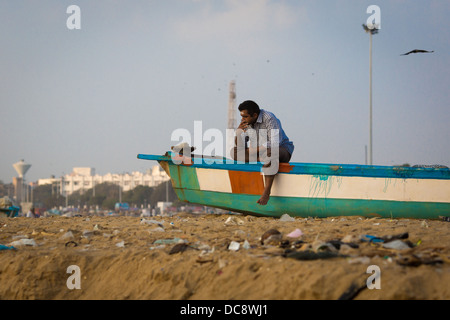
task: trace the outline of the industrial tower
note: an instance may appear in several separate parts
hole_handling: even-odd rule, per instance
[[[230,151],[234,146],[234,131],[236,128],[236,96],[235,87],[236,85],[234,80],[232,80],[229,85],[229,96],[228,111],[228,115],[227,136],[226,157],[231,158]]]

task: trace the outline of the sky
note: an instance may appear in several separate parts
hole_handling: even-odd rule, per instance
[[[450,2],[439,0],[422,1],[388,0],[355,1],[351,0],[287,0],[283,1],[263,0],[129,0],[39,0],[0,0],[0,180],[8,184],[17,174],[12,165],[22,159],[31,166],[26,175],[27,182],[71,173],[74,167],[94,167],[97,174],[144,171],[158,163],[137,158],[137,154],[163,154],[182,139],[173,135],[179,128],[187,131],[198,150],[208,150],[207,146],[225,139],[230,81],[236,82],[236,118],[238,104],[246,100],[253,100],[279,118],[286,134],[295,144],[292,162],[365,164],[369,138],[369,34],[361,27],[373,15],[366,10],[371,4],[379,7],[380,32],[373,36],[373,117],[373,165],[430,164],[450,165],[450,30],[448,26]],[[401,55],[414,49],[434,50],[432,53]],[[216,135],[209,142],[205,134],[210,128]],[[78,5],[79,15],[67,8]]]

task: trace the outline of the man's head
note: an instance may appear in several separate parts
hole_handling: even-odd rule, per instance
[[[258,104],[253,101],[249,100],[248,100],[241,103],[238,108],[243,121],[247,123],[247,124],[251,124],[255,123],[259,115],[260,111]]]

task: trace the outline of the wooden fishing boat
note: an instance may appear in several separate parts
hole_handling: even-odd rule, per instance
[[[204,205],[252,215],[278,217],[285,214],[295,217],[364,216],[368,217],[433,219],[450,215],[450,169],[445,167],[429,167],[377,166],[342,164],[292,163],[281,163],[277,175],[274,180],[268,205],[256,204],[264,189],[264,179],[261,172],[262,162],[244,163],[220,157],[193,156],[188,158],[168,151],[165,155],[138,154],[138,159],[158,161],[170,177],[174,189],[180,200],[190,203]]]

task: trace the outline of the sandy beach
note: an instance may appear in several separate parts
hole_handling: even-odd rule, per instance
[[[312,218],[289,218],[283,219],[237,215],[199,215],[180,213],[171,217],[102,217],[98,216],[30,218],[0,218],[0,225],[0,281],[0,300],[88,300],[92,299],[111,300],[149,299],[154,300],[272,300],[401,299],[450,299],[450,222],[438,220],[384,219],[358,217]],[[78,275],[70,266],[78,267]],[[80,289],[73,287],[78,282]],[[267,238],[269,229],[272,237]]]

